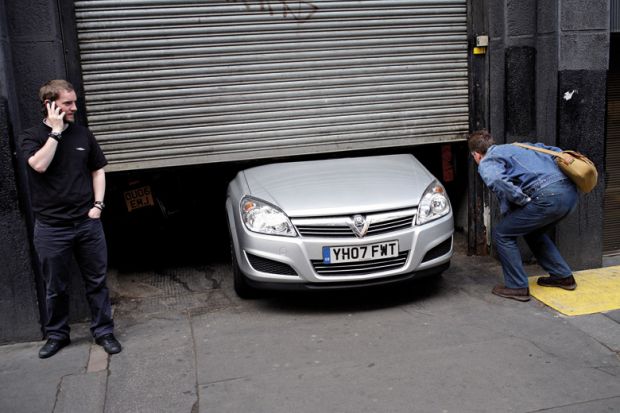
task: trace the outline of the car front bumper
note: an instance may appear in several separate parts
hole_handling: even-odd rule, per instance
[[[413,225],[402,230],[360,238],[352,237],[341,238],[306,236],[289,237],[265,235],[252,232],[245,227],[238,216],[230,208],[228,216],[234,250],[240,270],[247,278],[250,285],[259,288],[279,289],[296,288],[334,288],[385,283],[404,279],[421,277],[428,274],[440,272],[446,269],[452,255],[453,218],[451,213],[439,219],[420,226]],[[358,246],[385,242],[398,240],[402,264],[383,271],[379,266],[365,272],[343,275],[337,273],[319,274],[316,269],[323,257],[323,247]]]

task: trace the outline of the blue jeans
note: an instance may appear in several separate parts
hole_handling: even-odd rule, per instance
[[[532,200],[524,206],[510,211],[498,225],[493,229],[493,238],[503,269],[505,286],[509,288],[528,288],[528,279],[522,264],[522,260],[517,243],[517,238],[523,236],[526,242],[542,268],[552,276],[562,278],[572,276],[572,271],[546,232],[567,215],[575,208],[578,196],[575,186],[568,180],[563,180],[544,187],[530,195]]]
[[[68,338],[70,334],[69,319],[69,295],[67,289],[70,279],[70,269],[72,258],[75,257],[84,281],[87,299],[91,313],[91,333],[96,338],[112,332],[114,327],[108,289],[106,283],[107,261],[107,247],[102,225],[100,219],[86,219],[80,222],[63,225],[50,225],[36,220],[34,231],[34,243],[40,262],[46,288],[46,305],[47,315],[44,325],[47,338],[61,339]]]

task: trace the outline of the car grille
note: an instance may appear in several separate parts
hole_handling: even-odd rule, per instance
[[[302,218],[295,218],[291,221],[301,236],[306,237],[348,237],[357,236],[354,231],[353,216],[322,217]],[[415,209],[402,210],[379,213],[366,214],[365,219],[369,223],[367,231],[363,236],[369,236],[383,234],[409,228],[413,225],[414,220],[417,210]]]
[[[296,271],[292,267],[287,264],[272,260],[261,257],[248,253],[246,253],[248,260],[250,264],[255,270],[263,272],[272,274],[289,275],[297,275]]]
[[[325,276],[343,276],[364,275],[396,269],[405,265],[409,251],[401,251],[397,257],[388,258],[370,261],[360,262],[353,262],[337,264],[324,264],[322,260],[311,260],[314,269],[317,274]]]

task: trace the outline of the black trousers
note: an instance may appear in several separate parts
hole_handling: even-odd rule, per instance
[[[47,316],[44,327],[47,338],[63,339],[70,337],[69,316],[69,295],[67,289],[70,279],[70,264],[74,255],[84,281],[87,299],[91,313],[91,332],[94,338],[113,332],[114,324],[112,319],[109,292],[106,283],[107,261],[107,248],[101,220],[88,218],[82,221],[65,225],[50,225],[39,221],[35,222],[34,243],[41,265],[46,287],[46,304]]]

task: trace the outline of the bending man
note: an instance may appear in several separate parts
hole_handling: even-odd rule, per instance
[[[483,181],[498,198],[502,219],[493,230],[492,237],[503,269],[504,285],[495,286],[492,293],[502,297],[523,301],[530,300],[528,281],[516,239],[522,235],[540,265],[551,276],[538,278],[538,285],[574,290],[576,284],[570,268],[546,232],[575,208],[578,196],[576,187],[557,166],[552,156],[513,145],[496,145],[491,134],[484,130],[472,133],[468,140],[469,149],[478,167],[478,171]],[[533,145],[556,151],[561,149],[537,143]]]

